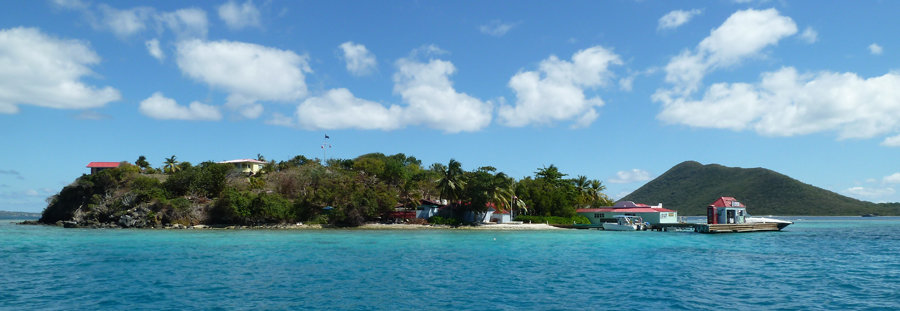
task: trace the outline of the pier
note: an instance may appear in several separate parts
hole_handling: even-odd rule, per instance
[[[692,223],[666,223],[653,225],[647,230],[652,231],[690,231],[702,233],[733,233],[752,232],[775,231],[780,231],[787,224],[771,223],[755,223],[733,224],[714,224]],[[603,230],[602,225],[584,224],[575,224],[569,225],[557,224],[553,224],[554,227],[569,229],[596,229]]]

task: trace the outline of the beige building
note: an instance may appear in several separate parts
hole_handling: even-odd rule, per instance
[[[238,170],[244,173],[255,174],[259,172],[267,162],[263,161],[256,160],[250,159],[238,159],[236,160],[232,160],[219,162],[217,163],[224,164],[230,164],[234,166]]]

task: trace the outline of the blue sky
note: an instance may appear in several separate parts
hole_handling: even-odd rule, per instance
[[[144,154],[157,168],[170,154],[193,163],[255,157],[284,160],[298,154],[321,158],[324,134],[331,136],[327,157],[350,158],[371,152],[411,154],[430,164],[456,158],[469,170],[489,164],[519,179],[553,163],[566,173],[601,179],[612,197],[621,197],[682,161],[769,168],[807,183],[853,197],[876,202],[900,201],[900,166],[900,77],[895,29],[900,29],[899,2],[675,1],[252,1],[204,2],[164,1],[147,3],[60,0],[0,3],[0,210],[42,211],[45,199],[88,170],[85,165],[92,161],[132,161]]]

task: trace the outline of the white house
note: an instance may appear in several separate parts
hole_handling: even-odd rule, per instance
[[[225,164],[232,164],[238,170],[244,173],[255,174],[259,172],[267,162],[263,161],[256,160],[250,159],[236,159],[238,160],[233,160],[218,162],[216,163]]]
[[[507,211],[495,211],[491,216],[491,221],[499,224],[508,223],[512,222],[511,216],[509,212]]]

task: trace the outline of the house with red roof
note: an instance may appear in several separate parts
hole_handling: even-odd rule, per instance
[[[491,222],[495,222],[499,224],[508,223],[512,222],[511,214],[507,211],[502,210],[498,210],[498,211],[493,212],[490,217]]]
[[[119,167],[121,164],[121,162],[90,162],[86,167],[91,169],[90,172],[92,175],[104,170]]]
[[[745,223],[745,217],[748,216],[746,210],[746,206],[732,197],[721,197],[708,206],[707,221],[708,224],[741,224]]]
[[[606,207],[577,209],[576,212],[580,215],[587,217],[590,221],[592,225],[601,225],[605,222],[616,222],[616,215],[638,216],[642,217],[644,221],[653,224],[678,223],[677,211],[663,208],[661,203],[655,206],[651,206],[646,204],[635,203],[631,201],[619,201],[614,204],[614,206]]]

